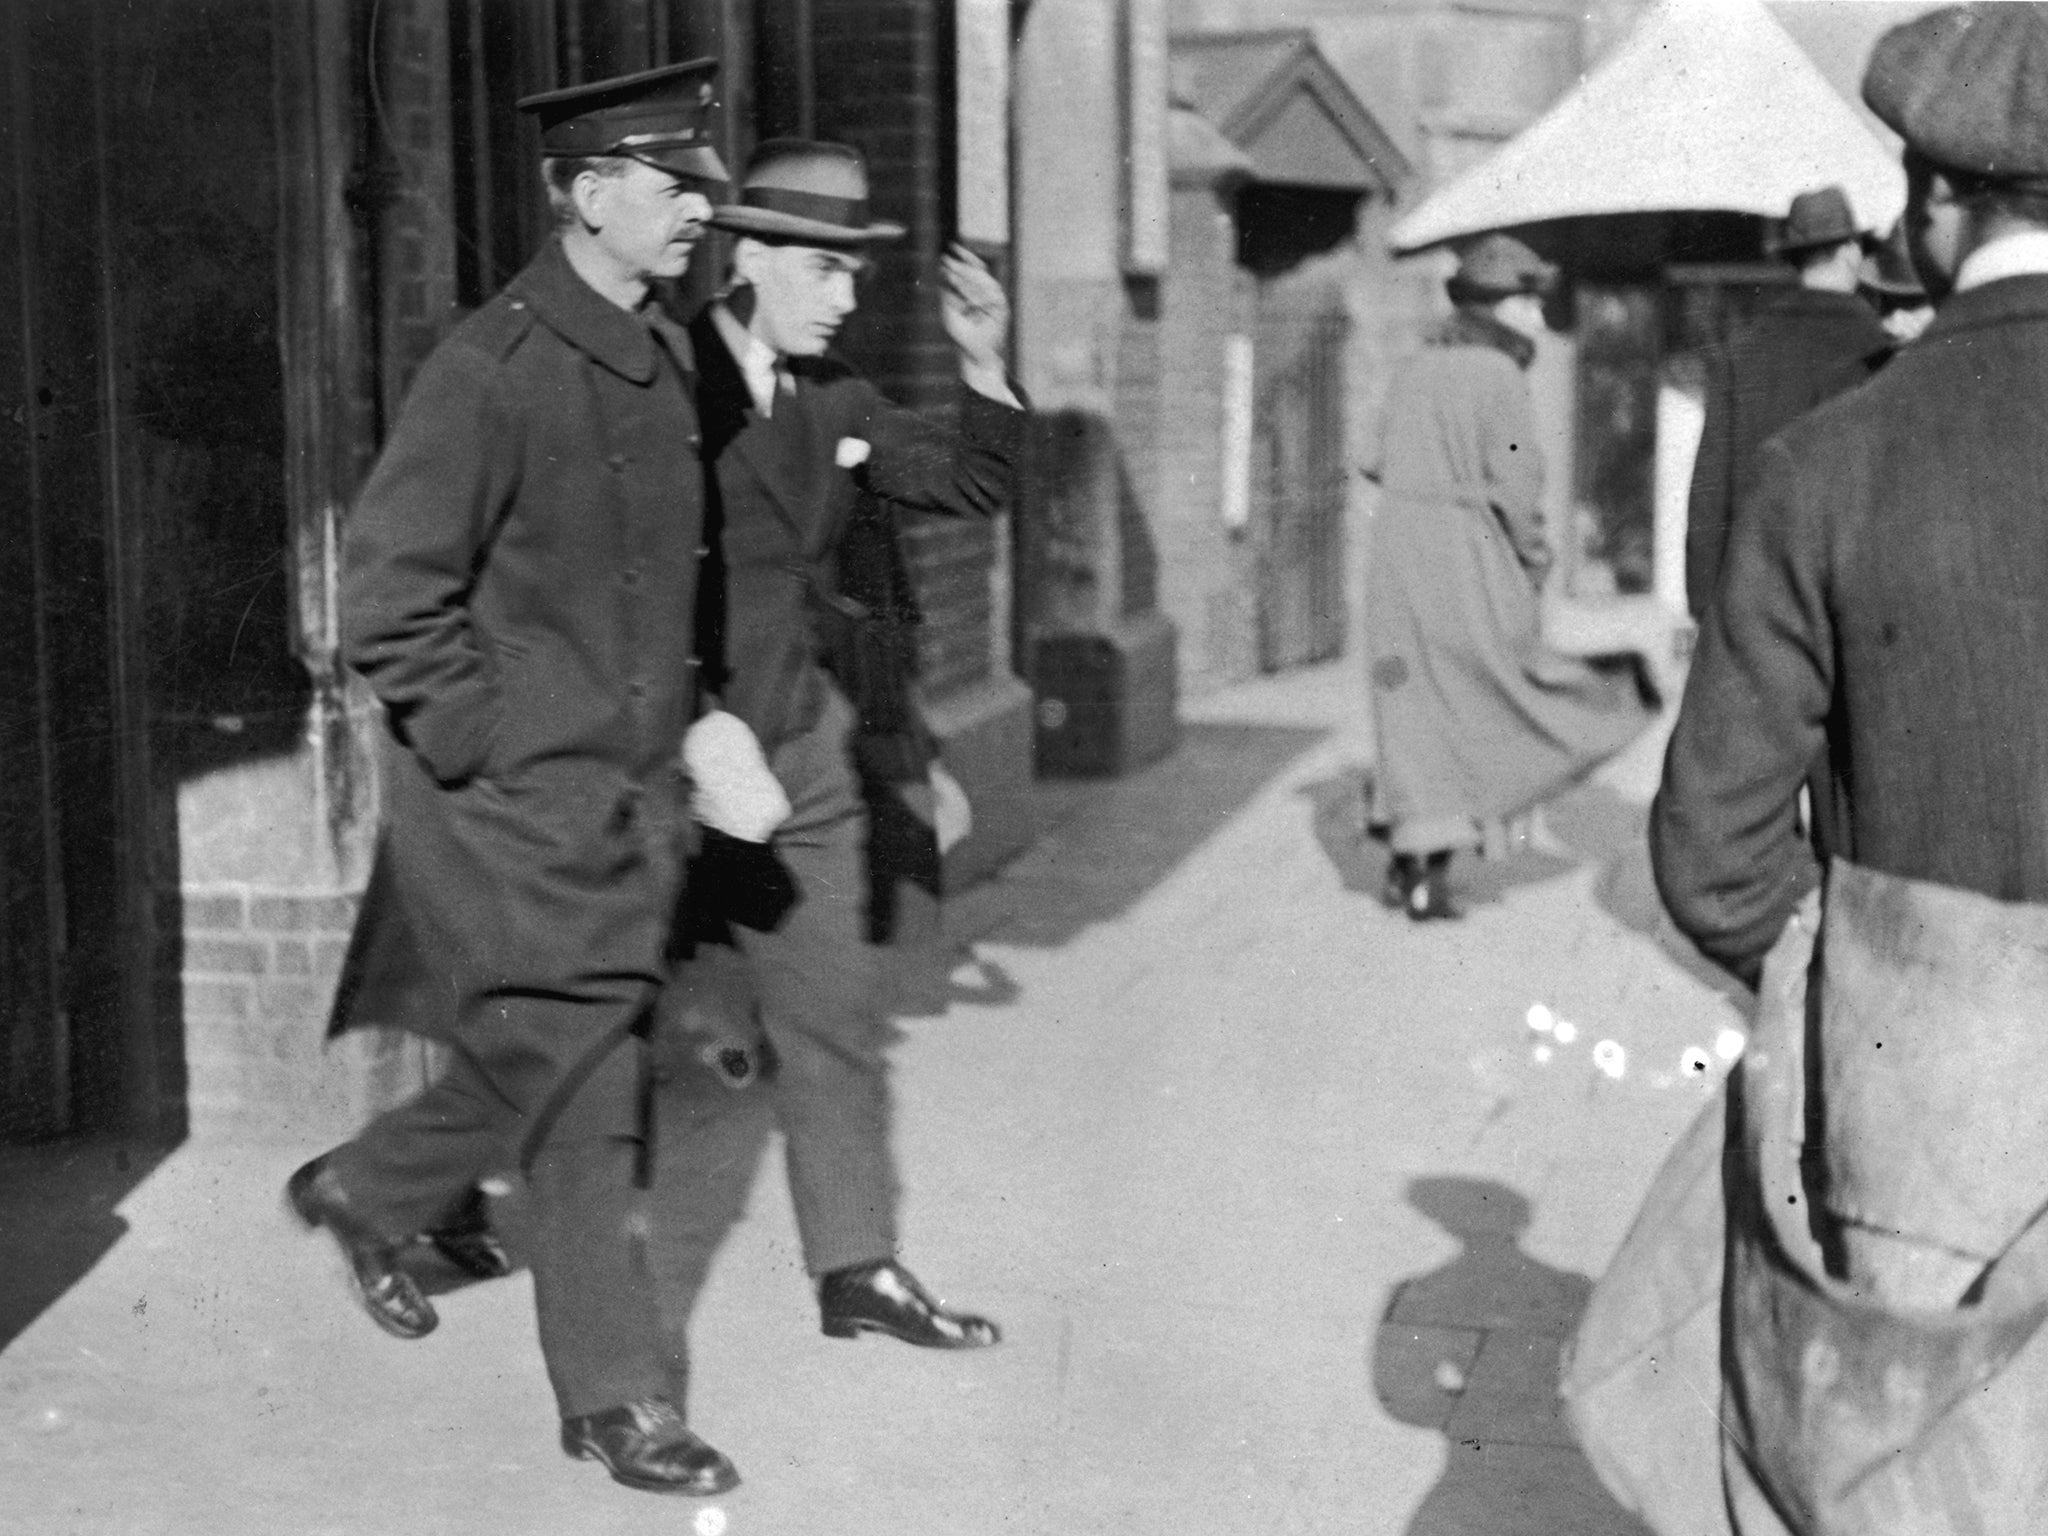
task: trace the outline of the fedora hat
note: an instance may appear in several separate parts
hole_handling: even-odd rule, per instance
[[[711,141],[710,115],[715,101],[716,60],[705,58],[528,96],[517,101],[517,109],[538,121],[543,158],[625,157],[640,160],[670,174],[723,183],[730,178]]]
[[[903,224],[869,219],[867,169],[859,151],[847,145],[800,139],[774,139],[759,144],[750,160],[740,187],[738,203],[716,207],[710,222],[717,228],[745,236],[828,246],[848,246],[899,238],[906,232]]]
[[[1771,243],[1771,249],[1777,254],[1784,255],[1858,240],[1862,233],[1858,228],[1847,195],[1839,186],[1830,185],[1798,194],[1793,198],[1787,217]]]
[[[1890,304],[1926,303],[1931,302],[1912,262],[1907,244],[1904,220],[1895,223],[1885,240],[1864,257],[1859,274],[1859,286]]]
[[[1454,302],[1486,302],[1520,294],[1547,295],[1556,284],[1558,268],[1516,237],[1497,231],[1485,235],[1460,251],[1459,266],[1446,285]]]

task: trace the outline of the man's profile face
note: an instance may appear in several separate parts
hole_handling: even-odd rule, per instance
[[[621,175],[590,177],[584,214],[593,231],[593,240],[623,276],[639,281],[680,276],[687,268],[694,249],[702,238],[713,206],[698,183],[633,160]]]
[[[776,244],[744,239],[734,253],[738,275],[751,285],[756,303],[748,326],[757,337],[784,356],[814,356],[826,352],[844,321],[857,307],[856,278],[868,265],[863,257],[847,251],[813,246]]]

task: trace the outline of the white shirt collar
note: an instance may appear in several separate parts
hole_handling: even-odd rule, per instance
[[[788,384],[787,375],[782,371],[780,355],[745,327],[724,303],[717,303],[712,308],[713,322],[738,364],[757,410],[764,418],[772,416],[774,401],[780,387]]]
[[[1958,271],[1954,287],[1958,293],[2008,277],[2048,274],[2048,231],[2024,230],[2001,236],[1978,248],[1965,259]]]

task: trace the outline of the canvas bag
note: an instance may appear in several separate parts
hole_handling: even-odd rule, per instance
[[[1568,1410],[1595,1469],[1618,1500],[1668,1536],[1740,1531],[1741,1536],[2015,1536],[2048,1530],[2048,1353],[2039,1328],[2048,1311],[2048,1223],[2030,1217],[1990,1272],[1980,1303],[1964,1310],[1907,1314],[1877,1306],[1827,1275],[1808,1227],[1800,1176],[1810,963],[1820,922],[1811,898],[1766,962],[1751,1046],[1738,1076],[1675,1148],[1584,1318],[1564,1386]],[[1891,1088],[1931,1075],[1924,1099],[1940,1109],[1964,1085],[2008,1074],[1982,1096],[2024,1107],[2040,1077],[2012,1054],[2006,1028],[1969,1029],[1969,993],[1997,993],[1999,1014],[2048,1019],[2048,943],[2048,913],[1838,864],[1831,874],[1818,1025],[1838,1056],[1860,1031],[1902,1009],[1960,1007],[1936,1052],[1891,1075]],[[1953,1118],[1915,1127],[1899,1102],[1881,1106],[1900,1118],[1899,1133],[1875,1154],[1962,1141]],[[1724,1390],[1721,1321],[1729,1322]]]

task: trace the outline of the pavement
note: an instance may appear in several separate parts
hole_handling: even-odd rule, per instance
[[[439,1332],[409,1345],[378,1333],[345,1299],[330,1245],[295,1230],[278,1203],[285,1173],[347,1127],[294,1123],[151,1156],[97,1143],[1,1152],[0,1532],[37,1536],[385,1536],[389,1533],[1014,1536],[1365,1533],[1369,1536],[1617,1536],[1642,1530],[1600,1490],[1556,1408],[1557,1355],[1665,1151],[1704,1102],[1739,1040],[1736,1008],[1658,915],[1641,837],[1661,742],[1653,736],[1546,812],[1546,828],[1507,860],[1459,863],[1464,922],[1414,925],[1377,903],[1383,856],[1359,837],[1359,792],[1371,749],[1354,663],[1341,662],[1197,700],[1174,756],[1122,782],[1039,785],[1042,839],[998,878],[949,901],[936,985],[909,989],[896,1056],[906,1261],[945,1297],[1001,1319],[1004,1344],[964,1356],[819,1335],[777,1159],[768,1160],[699,1309],[691,1421],[742,1468],[743,1486],[711,1502],[633,1494],[558,1452],[524,1276],[444,1296]]]

